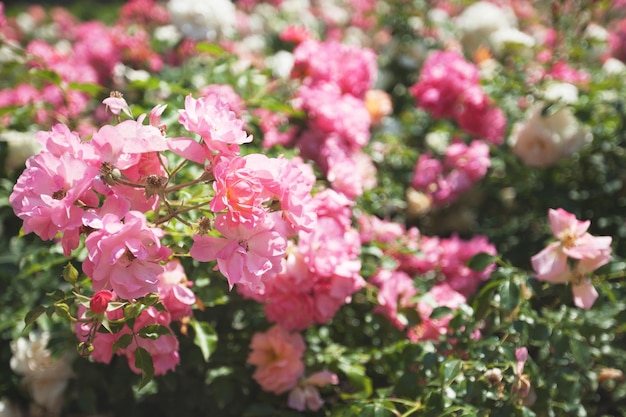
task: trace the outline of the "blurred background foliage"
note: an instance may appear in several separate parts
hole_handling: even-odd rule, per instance
[[[486,178],[456,202],[418,217],[407,213],[406,194],[417,158],[429,149],[424,136],[437,129],[467,139],[467,135],[450,122],[434,120],[416,106],[407,89],[417,81],[424,54],[411,66],[406,65],[406,51],[442,49],[435,39],[418,36],[408,24],[409,17],[427,16],[429,1],[388,0],[386,13],[379,15],[379,26],[387,28],[398,44],[379,55],[380,87],[387,90],[395,107],[391,118],[373,130],[368,150],[378,168],[378,186],[359,198],[356,213],[367,213],[418,228],[424,236],[484,235],[498,248],[499,268],[466,306],[454,312],[450,336],[441,342],[412,343],[382,316],[372,311],[377,299],[372,286],[360,291],[328,324],[311,327],[304,333],[307,341],[306,364],[316,369],[328,369],[339,374],[340,386],[323,388],[324,409],[309,415],[348,416],[626,416],[626,383],[620,371],[626,370],[626,291],[623,280],[626,227],[624,222],[626,167],[625,137],[626,85],[623,76],[608,76],[590,67],[592,77],[574,108],[577,118],[592,130],[593,142],[574,155],[548,168],[526,167],[512,152],[508,144],[491,147],[491,167]],[[181,363],[177,371],[157,378],[140,391],[135,388],[140,378],[129,370],[125,358],[115,357],[109,366],[79,359],[74,361],[75,378],[71,379],[63,415],[158,416],[210,415],[259,417],[303,415],[286,407],[286,398],[263,392],[251,377],[253,369],[245,363],[252,333],[269,327],[260,305],[228,290],[227,282],[208,266],[185,258],[184,267],[204,308],[193,311],[196,321],[209,323],[210,357],[206,362],[190,328],[175,328],[180,340]],[[48,294],[58,288],[66,261],[58,247],[20,233],[20,225],[7,200],[19,172],[4,172],[0,185],[0,395],[24,405],[29,402],[9,364],[9,342],[31,330],[22,328],[25,315],[36,305],[50,305]],[[529,259],[550,239],[547,210],[560,207],[583,219],[592,219],[591,234],[613,236],[614,262],[603,269],[595,282],[601,296],[589,312],[573,307],[570,287],[548,285],[532,278]],[[252,69],[232,72],[233,57],[220,53],[201,56],[182,67],[165,67],[158,75],[126,85],[123,93],[138,115],[160,102],[169,104],[164,120],[173,126],[186,93],[194,91],[193,75],[201,73],[208,83],[230,83],[250,106],[278,106],[290,91],[288,84],[271,95],[263,90],[269,74]],[[511,62],[482,84],[491,97],[504,110],[510,123],[524,116],[517,102],[531,94],[518,64]],[[46,6],[61,5],[83,19],[113,20],[121,2],[37,2]],[[53,330],[59,351],[75,349],[70,332],[57,317],[42,317],[35,326]],[[519,395],[515,348],[528,347],[529,358],[524,367],[534,398]],[[21,72],[19,67],[3,66],[0,70],[1,85],[42,75]],[[585,46],[574,37],[565,39],[563,48],[572,58],[585,57]],[[374,272],[383,260],[364,249],[363,275]],[[13,128],[28,130],[31,114],[27,108],[13,114]],[[5,2],[8,16],[24,10],[26,3]],[[558,33],[572,33],[572,21],[556,20]],[[92,106],[98,105],[113,85],[93,94]],[[251,117],[250,130],[254,132],[256,150],[261,150],[258,127]],[[602,8],[606,2],[579,2],[581,7]],[[502,379],[489,379],[489,370],[501,369]],[[424,286],[424,277],[415,276],[416,286]],[[8,146],[2,141],[1,156],[5,159]],[[407,316],[415,325],[420,318]],[[293,151],[274,149],[275,154]],[[581,58],[580,66],[590,65]]]

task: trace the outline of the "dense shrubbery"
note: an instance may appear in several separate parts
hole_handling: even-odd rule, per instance
[[[0,140],[1,171],[0,306],[0,415],[218,415],[241,416],[331,415],[336,416],[613,416],[626,414],[625,352],[624,225],[625,190],[626,4],[621,0],[551,2],[519,0],[485,2],[380,0],[207,2],[134,0],[103,8],[103,20],[82,21],[71,9],[34,6],[21,11],[0,7]]]

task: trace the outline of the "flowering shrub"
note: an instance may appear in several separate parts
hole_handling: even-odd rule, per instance
[[[190,2],[186,0],[131,0],[92,9],[33,6],[20,8],[0,2],[0,193],[0,339],[0,416],[112,415],[343,416],[605,416],[626,414],[626,353],[624,346],[625,155],[623,151],[626,86],[624,1],[422,1],[382,0]]]

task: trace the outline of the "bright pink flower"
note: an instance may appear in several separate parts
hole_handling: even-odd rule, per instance
[[[297,128],[294,126],[289,125],[289,119],[287,115],[280,113],[276,113],[266,109],[260,108],[254,110],[254,115],[259,118],[259,126],[263,134],[263,148],[268,149],[278,145],[286,146],[293,141]]]
[[[82,224],[83,209],[77,204],[79,200],[88,205],[98,205],[97,196],[90,190],[92,183],[99,173],[98,169],[75,157],[71,154],[67,153],[57,157],[47,152],[43,152],[30,158],[26,162],[26,168],[18,179],[10,196],[9,201],[18,217],[24,221],[24,229],[25,233],[33,232],[46,241],[56,237],[57,233],[79,228]]]
[[[586,84],[590,81],[591,75],[588,73],[583,70],[578,70],[570,66],[567,62],[563,61],[559,61],[554,64],[550,70],[550,71],[545,75],[551,79],[560,81],[568,83],[579,84]]]
[[[280,271],[281,261],[285,254],[287,242],[284,236],[272,229],[273,224],[269,220],[257,223],[255,227],[249,228],[239,224],[232,224],[225,215],[219,215],[214,221],[214,228],[224,236],[223,238],[203,235],[195,235],[193,245],[189,254],[195,259],[202,262],[217,260],[218,269],[227,278],[231,289],[235,283],[245,285],[252,288],[263,287],[263,280],[267,275],[274,274]]]
[[[215,195],[211,203],[211,209],[215,212],[228,211],[229,218],[233,222],[252,228],[264,219],[266,212],[262,204],[272,196],[263,185],[263,179],[259,177],[264,174],[271,178],[272,173],[255,170],[256,167],[249,167],[248,160],[244,158],[236,156],[232,158],[220,158],[213,168],[213,174],[215,178],[213,185]]]
[[[158,277],[159,280],[158,285],[159,297],[170,314],[172,321],[177,321],[192,314],[191,306],[196,303],[196,298],[194,294],[190,289],[191,282],[188,281],[184,270],[180,262],[176,260],[172,260],[165,265],[164,270]]]
[[[539,280],[555,283],[564,283],[571,282],[575,305],[588,310],[599,295],[589,280],[588,275],[601,266],[609,262],[611,258],[611,246],[612,238],[608,236],[593,236],[587,232],[591,221],[580,221],[576,219],[575,215],[560,208],[549,210],[549,217],[552,231],[558,241],[552,243],[531,258],[533,268]],[[572,269],[567,260],[574,260],[575,264]]]
[[[309,32],[305,27],[301,26],[289,25],[279,34],[279,38],[285,42],[291,42],[297,44],[299,44],[311,38],[311,34]]]
[[[106,290],[102,290],[95,293],[91,299],[89,305],[92,312],[96,314],[100,314],[104,313],[107,309],[109,303],[114,296],[113,292]]]
[[[294,67],[292,73],[292,77],[304,78],[306,84],[315,84],[319,82],[329,82],[339,87],[342,93],[351,95],[362,99],[367,91],[372,87],[377,72],[376,55],[372,50],[344,44],[333,41],[322,42],[310,39],[299,43],[294,52]]]
[[[288,406],[293,409],[300,411],[304,411],[308,409],[312,411],[317,411],[322,407],[323,403],[317,388],[330,384],[337,385],[339,382],[337,375],[329,371],[319,371],[300,381],[298,383],[296,387],[290,391],[288,399]]]
[[[379,306],[375,307],[375,311],[380,313],[387,317],[396,327],[403,329],[408,323],[404,320],[399,316],[399,309],[415,306],[415,302],[411,302],[411,298],[415,296],[418,292],[411,277],[406,273],[402,271],[392,271],[384,269],[380,269],[376,274],[371,277],[370,281],[379,288],[377,299]]]
[[[430,317],[435,308],[442,306],[455,310],[461,305],[466,302],[466,298],[461,294],[457,292],[448,285],[444,283],[434,286],[418,304],[417,309],[421,319],[421,323],[414,327],[408,330],[408,335],[410,340],[414,342],[422,340],[437,340],[440,336],[445,335],[448,331],[448,324],[452,318],[452,314],[434,319]]]
[[[207,97],[202,97],[196,100],[189,94],[185,100],[185,110],[179,110],[180,115],[179,121],[186,129],[201,136],[204,141],[204,145],[208,153],[219,151],[228,154],[239,154],[239,144],[252,142],[252,138],[243,129],[244,121],[238,118],[235,113],[231,110],[230,105],[215,95],[211,95]]]
[[[168,258],[172,252],[168,247],[161,245],[160,239],[164,233],[161,229],[148,227],[144,214],[136,211],[130,211],[125,216],[123,221],[113,214],[105,214],[100,222],[92,221],[89,225],[97,229],[86,238],[85,245],[88,252],[88,256],[83,263],[83,271],[92,278],[94,290],[113,289],[120,298],[129,300],[141,297],[158,290],[158,277],[164,270],[163,266],[158,263]]]
[[[445,282],[453,289],[459,292],[466,297],[469,297],[475,293],[478,287],[483,281],[487,280],[495,268],[495,263],[491,264],[481,271],[475,271],[467,266],[467,263],[471,258],[480,253],[486,253],[495,256],[497,253],[496,248],[490,244],[485,236],[475,236],[469,240],[462,240],[455,235],[449,238],[440,240],[440,250],[439,254],[438,267],[445,278]]]
[[[457,112],[457,105],[462,99],[463,95],[468,89],[473,88],[479,84],[479,75],[478,68],[473,64],[466,61],[457,51],[435,51],[428,56],[422,68],[418,82],[408,89],[417,102],[418,106],[425,109],[436,118],[454,118]]]
[[[338,133],[344,140],[349,149],[360,149],[368,143],[370,135],[371,118],[364,101],[350,94],[343,94],[339,87],[329,82],[317,83],[312,86],[303,86],[299,88],[296,100],[296,106],[300,107],[306,111],[311,121],[312,127],[328,133]]]
[[[456,117],[460,127],[469,134],[474,135],[495,145],[501,145],[504,141],[504,135],[506,128],[507,121],[503,112],[500,108],[494,106],[481,89],[480,93],[482,96],[477,102],[465,99]]]
[[[257,332],[253,335],[250,347],[251,351],[246,362],[257,367],[252,377],[261,385],[263,390],[277,394],[281,394],[293,389],[304,372],[304,364],[301,359],[306,347],[303,338],[299,333],[290,333],[276,324],[264,333]]]

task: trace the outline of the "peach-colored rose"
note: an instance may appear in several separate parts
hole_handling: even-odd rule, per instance
[[[371,118],[372,124],[376,125],[381,122],[382,119],[393,112],[393,105],[389,94],[382,90],[378,90],[368,90],[365,95],[365,106],[369,113]]]
[[[264,333],[255,333],[250,344],[251,351],[248,357],[247,362],[258,367],[252,376],[261,386],[263,390],[277,394],[281,394],[294,388],[304,372],[304,364],[301,358],[305,349],[305,343],[300,333],[290,333],[280,326],[276,325]]]

